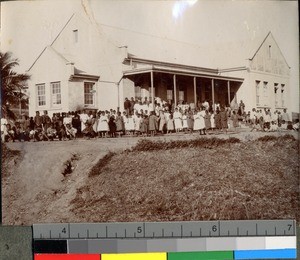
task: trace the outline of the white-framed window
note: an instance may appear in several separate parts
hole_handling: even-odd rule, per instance
[[[173,100],[173,90],[167,90],[167,100]]]
[[[73,31],[73,39],[74,43],[78,43],[78,30],[76,29],[74,30]]]
[[[284,107],[285,107],[285,84],[281,84],[281,106]]]
[[[44,83],[42,84],[38,84],[36,85],[37,91],[37,102],[38,106],[45,106],[46,104],[46,96],[45,89],[45,85]]]
[[[90,82],[84,82],[84,105],[87,106],[94,106],[95,104],[95,100],[94,95],[95,97],[94,83]]]
[[[263,94],[264,104],[262,105],[267,106],[268,106],[268,82],[264,81],[263,84]]]
[[[260,81],[255,81],[256,87],[256,105],[258,106],[262,105],[259,103],[261,102],[260,93]]]
[[[279,90],[278,87],[278,83],[274,83],[274,88],[275,102],[275,107],[278,107],[279,106],[278,97]]]
[[[52,82],[51,84],[50,82],[51,92],[51,103],[54,107],[55,106],[61,105],[61,87],[60,82]]]

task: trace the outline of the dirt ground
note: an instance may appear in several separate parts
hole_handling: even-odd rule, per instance
[[[132,147],[138,142],[139,138],[125,137],[121,137],[123,138],[86,140],[81,139],[70,141],[36,142],[25,143],[23,142],[8,143],[7,146],[11,149],[21,151],[20,155],[14,155],[1,167],[6,170],[4,175],[2,172],[2,200],[3,224],[8,225],[30,225],[34,223],[67,222],[89,222],[89,215],[96,212],[86,210],[81,211],[80,215],[74,208],[74,200],[80,190],[91,191],[97,188],[89,179],[88,174],[92,167],[104,156],[110,152],[118,152]],[[264,133],[250,133],[246,131],[237,134],[224,135],[226,134],[217,135],[221,138],[237,137],[246,142],[260,137]],[[198,138],[196,134],[191,135],[185,134],[173,135],[150,138],[154,140],[170,140]],[[298,139],[298,133],[292,132],[293,135]],[[283,135],[286,133],[274,133],[272,135]]]

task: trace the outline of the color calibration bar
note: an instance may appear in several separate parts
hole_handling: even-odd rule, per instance
[[[93,255],[101,255],[101,259],[149,259],[162,259],[166,260],[175,259],[181,260],[186,259],[281,259],[296,259],[296,237],[264,237],[254,238],[241,237],[237,238],[223,238],[165,239],[152,239],[148,240],[140,239],[133,239],[129,240],[125,239],[109,240],[104,239],[70,240],[35,240],[34,245],[35,259],[55,259],[43,254],[65,254],[74,255],[78,254]],[[59,256],[63,259],[69,259],[62,256]],[[155,256],[158,258],[150,258]]]

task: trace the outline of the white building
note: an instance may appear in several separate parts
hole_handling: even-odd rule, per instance
[[[46,46],[27,72],[32,76],[29,85],[29,113],[32,117],[36,111],[48,110],[49,114],[57,112],[65,112],[86,109],[114,109],[118,107],[122,110],[125,97],[147,98],[153,102],[155,97],[177,103],[183,101],[193,105],[208,99],[211,103],[219,102],[224,105],[238,103],[242,100],[246,106],[246,112],[254,108],[267,108],[281,110],[288,106],[289,78],[289,67],[271,33],[259,42],[237,43],[224,43],[220,47],[210,46],[192,46],[135,33],[97,25],[84,16],[75,13],[65,25],[50,46]]]

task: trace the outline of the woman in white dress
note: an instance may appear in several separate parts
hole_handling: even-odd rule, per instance
[[[127,126],[127,130],[128,130],[130,135],[133,135],[135,128],[135,124],[134,119],[131,114],[129,114]]]
[[[106,116],[104,111],[103,111],[100,116],[98,123],[97,132],[99,133],[99,137],[106,137],[106,135],[109,130],[108,119],[107,114]]]
[[[194,121],[193,130],[196,131],[200,131],[201,127],[200,122],[200,117],[198,112],[195,108],[194,115]]]
[[[176,108],[174,114],[173,112],[173,116],[175,127],[175,129],[177,133],[182,130],[182,115],[178,110],[178,108]]]
[[[205,109],[203,106],[199,112],[198,111],[199,119],[200,123],[199,121],[200,131],[200,135],[202,135],[202,131],[205,136],[205,113],[206,115],[205,110]]]

